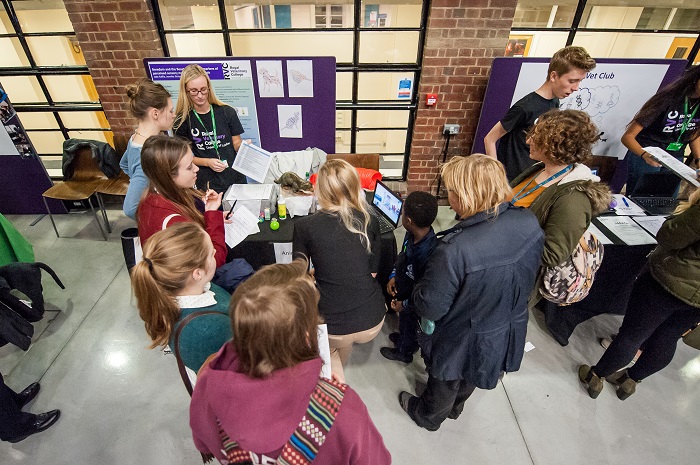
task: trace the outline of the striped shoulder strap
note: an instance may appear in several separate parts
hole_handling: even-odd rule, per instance
[[[312,394],[306,411],[295,431],[285,445],[276,463],[280,465],[307,465],[312,463],[325,440],[339,411],[347,386],[327,379],[320,378]],[[250,452],[244,450],[224,432],[219,422],[219,429],[224,451],[230,464],[253,465]]]

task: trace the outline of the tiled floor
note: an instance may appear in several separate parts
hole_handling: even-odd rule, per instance
[[[9,216],[10,221],[34,244],[37,260],[51,264],[68,287],[62,291],[47,276],[44,280],[45,296],[51,310],[38,325],[33,346],[25,353],[7,346],[0,348],[0,368],[10,386],[18,390],[39,379],[43,390],[28,407],[34,413],[60,407],[63,416],[54,427],[17,444],[0,443],[0,464],[193,464],[202,463],[189,435],[187,394],[178,376],[174,358],[146,348],[148,340],[132,300],[118,232],[133,224],[116,209],[110,211],[114,231],[104,243],[90,215],[62,215],[57,222],[62,238],[57,240],[47,217],[30,228],[35,216]],[[401,410],[396,397],[401,390],[413,390],[426,379],[418,356],[410,366],[384,360],[378,352],[397,322],[390,319],[378,339],[355,350],[346,371],[347,381],[360,393],[397,464],[616,464],[692,464],[700,457],[700,353],[681,344],[672,365],[640,385],[636,394],[625,402],[618,401],[609,385],[597,400],[590,399],[579,384],[574,371],[580,362],[593,362],[604,352],[595,339],[609,334],[619,325],[620,317],[600,316],[580,326],[565,349],[556,344],[541,327],[536,314],[529,323],[528,339],[536,348],[526,354],[520,372],[506,375],[494,391],[476,391],[458,421],[449,420],[434,434],[415,426]],[[450,225],[452,212],[442,206],[437,229]]]

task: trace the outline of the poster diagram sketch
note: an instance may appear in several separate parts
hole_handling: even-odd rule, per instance
[[[301,105],[278,105],[278,118],[280,129],[280,138],[302,138],[303,133],[302,128],[302,114]]]
[[[257,61],[258,87],[260,97],[284,97],[284,87],[282,81],[282,62],[277,60],[272,61]]]
[[[656,93],[669,67],[666,63],[649,63],[641,64],[630,61],[623,63],[600,63],[591,72],[587,73],[578,90],[566,98],[560,100],[560,108],[585,111],[603,134],[593,148],[593,154],[615,157],[622,160],[628,151],[620,141],[625,129],[636,113],[649,98]],[[529,63],[522,64],[519,76],[510,106],[540,86],[547,75],[548,63]]]
[[[313,97],[313,62],[310,60],[287,60],[287,77],[289,97]]]

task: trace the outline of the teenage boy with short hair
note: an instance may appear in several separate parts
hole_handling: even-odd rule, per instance
[[[569,46],[558,50],[553,56],[549,65],[546,81],[537,90],[526,95],[512,106],[505,115],[490,131],[484,139],[486,154],[501,161],[505,167],[508,180],[512,180],[528,167],[536,162],[529,157],[530,153],[529,147],[526,142],[526,133],[536,122],[540,115],[551,109],[559,107],[559,100],[567,97],[578,89],[581,82],[596,65],[595,61],[586,51],[583,47]],[[499,140],[498,149],[496,144]]]

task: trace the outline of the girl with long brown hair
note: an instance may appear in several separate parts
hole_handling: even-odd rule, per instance
[[[207,357],[219,350],[222,345],[232,337],[228,313],[229,293],[210,282],[216,269],[215,250],[209,235],[197,224],[190,222],[176,224],[153,235],[143,248],[143,260],[136,264],[132,271],[131,279],[139,313],[145,324],[146,331],[152,342],[149,349],[169,344],[174,349],[174,332],[183,319],[193,312],[210,310],[217,313],[199,316],[188,322],[180,334],[178,348],[185,366],[194,371],[198,370]]]
[[[141,158],[143,170],[150,182],[149,187],[139,205],[137,213],[137,220],[141,245],[145,244],[153,234],[174,224],[182,222],[193,222],[204,228],[210,236],[216,251],[216,261],[217,267],[226,263],[227,249],[224,236],[224,221],[223,212],[219,211],[222,195],[210,190],[203,194],[193,188],[199,169],[193,162],[193,155],[188,142],[183,139],[164,136],[152,136],[144,142]]]

